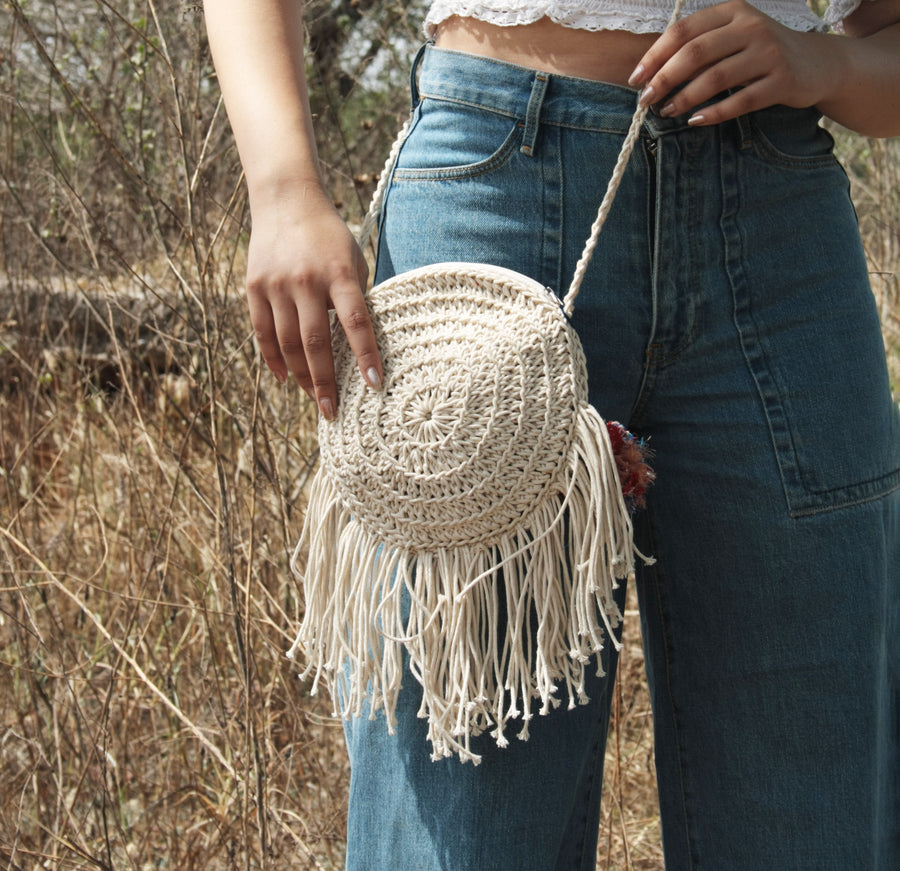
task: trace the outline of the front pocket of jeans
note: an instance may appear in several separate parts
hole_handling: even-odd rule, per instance
[[[801,172],[785,168],[776,171],[743,152],[735,160],[735,184],[724,190],[726,206],[721,225],[726,242],[726,264],[734,296],[734,319],[747,365],[754,380],[769,429],[789,514],[800,517],[874,500],[900,487],[900,413],[892,399],[877,308],[867,280],[867,266],[855,215],[848,195],[846,175],[836,161]]]
[[[870,299],[859,299],[870,291],[864,287],[856,292],[858,305],[851,301],[836,311],[825,307],[785,327],[783,321],[766,323],[765,312],[740,311],[738,319],[743,338],[745,354],[765,408],[790,514],[796,518],[876,499],[900,487],[900,410],[892,401],[877,317]]]
[[[797,110],[782,106],[776,106],[749,116],[752,133],[753,150],[756,156],[768,164],[785,169],[798,169],[815,168],[832,165],[836,162],[833,153],[834,139],[828,131],[819,126],[819,114],[813,109]]]
[[[518,119],[482,108],[449,101],[426,98],[419,107],[410,141],[414,147],[403,150],[393,176],[395,181],[409,180],[414,181],[466,179],[486,174],[501,168],[518,149],[522,135],[522,124]]]

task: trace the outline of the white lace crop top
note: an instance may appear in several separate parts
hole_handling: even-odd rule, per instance
[[[577,29],[596,30],[625,30],[637,33],[658,33],[664,30],[671,11],[671,0],[433,0],[425,22],[425,35],[432,37],[439,23],[454,15],[471,17],[494,24],[505,26],[533,23],[546,16],[559,24]],[[821,30],[837,25],[858,7],[860,0],[831,0],[824,17],[820,18],[808,8],[804,0],[750,0],[758,9],[789,28],[802,31]],[[686,0],[683,16],[712,5],[718,0]]]

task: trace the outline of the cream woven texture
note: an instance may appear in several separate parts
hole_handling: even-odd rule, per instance
[[[387,543],[416,549],[472,546],[492,543],[524,522],[544,500],[572,443],[576,408],[586,401],[586,373],[580,344],[563,317],[556,297],[536,283],[523,294],[523,276],[470,263],[408,272],[377,288],[369,302],[377,309],[376,336],[385,364],[385,389],[379,393],[365,387],[341,330],[335,333],[341,403],[339,420],[321,425],[322,463],[346,507],[367,530]]]
[[[307,518],[295,555],[295,568],[306,580],[306,614],[291,655],[302,646],[311,672],[329,684],[338,714],[355,717],[382,710],[392,731],[405,654],[423,692],[422,710],[435,758],[454,754],[478,762],[470,740],[487,729],[502,746],[508,720],[522,718],[519,737],[526,738],[535,698],[543,714],[559,703],[563,687],[570,707],[585,702],[584,670],[620,621],[612,590],[633,567],[632,530],[605,424],[588,402],[584,352],[557,299],[547,288],[513,271],[484,265],[446,263],[401,274],[375,287],[368,298],[384,368],[384,389],[377,393],[365,387],[343,332],[336,327],[333,337],[341,404],[335,421],[320,420],[321,466],[311,487]]]

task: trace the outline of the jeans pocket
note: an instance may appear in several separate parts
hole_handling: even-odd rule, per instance
[[[775,106],[749,115],[754,154],[766,163],[782,169],[804,169],[834,165],[836,161],[833,154],[834,140],[830,133],[819,125],[820,115],[814,108],[799,110],[781,106]]]
[[[842,168],[836,162],[801,173],[774,172],[752,160],[742,164],[738,193],[724,228],[729,237],[729,265],[735,304],[734,316],[746,360],[764,408],[790,514],[795,518],[877,499],[900,486],[900,411],[892,399],[877,308],[867,280],[867,267]]]
[[[519,119],[494,111],[464,103],[425,97],[418,108],[414,126],[410,136],[415,146],[403,150],[393,175],[394,181],[462,180],[486,174],[502,167],[517,150],[523,131],[523,124]]]
[[[503,266],[538,279],[545,259],[543,228],[541,222],[523,222],[522,215],[542,214],[543,181],[541,161],[522,155],[523,128],[516,117],[468,105],[426,97],[418,107],[413,129],[404,146],[383,203],[375,281],[415,267],[445,261],[479,262]]]
[[[783,354],[765,361],[767,376],[761,389],[791,515],[795,517],[815,514],[876,499],[900,487],[900,420],[880,371],[883,360],[881,347],[864,339],[849,344],[856,356],[849,367],[836,358],[819,367],[811,361],[804,366],[802,361],[788,362]]]
[[[737,323],[741,331],[745,357],[756,383],[765,411],[791,517],[801,517],[869,501],[900,488],[900,410],[891,397],[882,339],[873,299],[867,285],[857,282],[856,287],[844,285],[842,299],[829,306],[828,288],[813,283],[814,291],[821,291],[821,303],[804,311],[795,307],[793,317],[785,317],[786,305],[748,306],[738,309]]]

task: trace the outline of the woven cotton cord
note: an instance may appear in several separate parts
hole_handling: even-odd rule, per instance
[[[567,292],[563,300],[563,309],[568,317],[572,316],[576,300],[603,227],[608,217],[642,127],[650,107],[638,104],[625,137],[605,193]],[[361,248],[365,247],[377,223],[387,185],[403,144],[408,136],[412,121],[412,115],[403,125],[389,153],[357,241]],[[673,10],[667,25],[667,29],[679,19],[684,8],[685,0],[676,0]]]
[[[563,310],[568,317],[572,317],[575,302],[579,293],[588,267],[599,239],[600,233],[610,213],[614,199],[625,173],[627,166],[648,111],[648,107],[639,105],[633,117],[597,215],[581,256],[577,264],[571,284],[563,300]],[[683,4],[684,0],[678,1]]]
[[[364,220],[358,239],[359,248],[364,248],[372,235],[380,213],[385,191],[401,149],[408,135],[412,121],[412,114],[402,126],[393,144],[381,174],[368,211]]]
[[[626,168],[650,107],[639,104],[634,114],[602,201],[580,259],[576,267],[571,285],[563,301],[563,308],[567,316],[571,317],[576,299],[603,227],[611,210],[612,204],[625,173]],[[680,16],[686,0],[677,0],[666,28],[671,26]]]

